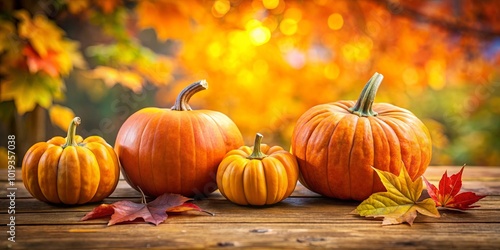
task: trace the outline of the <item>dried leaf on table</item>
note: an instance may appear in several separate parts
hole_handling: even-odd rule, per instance
[[[432,217],[441,217],[436,208],[433,200],[429,198],[422,201],[418,201],[423,190],[422,179],[419,178],[413,182],[408,174],[405,167],[401,167],[399,177],[389,172],[374,169],[380,178],[387,191],[373,194],[359,205],[352,213],[367,217],[384,217],[382,225],[389,225],[405,223],[412,225],[414,220],[417,216],[417,212],[424,215]]]
[[[167,212],[178,212],[193,211],[193,210],[207,213],[213,215],[212,213],[206,211],[191,203],[185,203],[191,199],[177,194],[163,194],[147,204],[144,195],[141,203],[136,203],[128,200],[120,201],[110,204],[103,204],[95,208],[81,219],[82,221],[110,216],[111,214],[111,218],[107,225],[109,226],[124,222],[133,221],[137,219],[142,219],[146,222],[158,225],[167,219],[168,215]]]
[[[472,206],[472,204],[487,196],[477,195],[473,192],[465,192],[459,193],[461,189],[462,185],[462,175],[464,168],[463,166],[458,173],[448,176],[447,171],[445,171],[439,183],[439,189],[431,183],[424,177],[424,180],[427,186],[427,191],[431,198],[435,201],[436,205],[441,207],[454,209],[465,210],[470,209],[475,207],[479,207],[478,205]]]

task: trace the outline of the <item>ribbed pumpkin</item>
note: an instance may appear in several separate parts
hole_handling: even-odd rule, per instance
[[[165,193],[175,193],[190,197],[197,195],[203,196],[212,192],[217,189],[215,177],[218,166],[227,152],[244,144],[242,136],[239,130],[232,120],[222,113],[209,110],[192,110],[188,103],[190,99],[195,93],[208,88],[208,83],[203,80],[187,86],[178,96],[173,107],[169,109],[164,109],[153,107],[141,109],[129,117],[119,130],[115,145],[115,150],[119,158],[126,180],[133,188],[142,190],[146,195],[155,197]]]
[[[294,191],[299,175],[297,163],[295,157],[289,152],[278,146],[271,147],[265,144],[261,144],[262,134],[257,134],[255,140],[254,147],[243,146],[237,149],[228,152],[224,159],[219,166],[217,173],[217,182],[220,192],[229,200],[237,204],[244,205],[267,205],[274,204],[288,197]]]
[[[293,132],[291,143],[292,152],[297,158],[301,174],[300,181],[309,189],[325,196],[343,199],[364,200],[372,193],[385,190],[372,167],[399,175],[400,166],[405,166],[413,180],[421,176],[425,171],[431,159],[432,143],[428,130],[425,126],[414,114],[407,110],[387,103],[373,103],[378,88],[383,78],[381,74],[376,73],[365,86],[357,102],[353,101],[342,101],[326,104],[318,105],[305,112],[298,120]]]
[[[76,128],[81,122],[80,117],[75,117],[69,126],[66,138],[56,136],[46,142],[40,142],[33,145],[25,155],[22,164],[22,173],[24,185],[34,198],[46,202],[73,205],[99,201],[109,196],[115,189],[119,179],[120,170],[118,160],[112,147],[102,138],[98,136],[90,136],[84,140],[81,136],[76,135]]]

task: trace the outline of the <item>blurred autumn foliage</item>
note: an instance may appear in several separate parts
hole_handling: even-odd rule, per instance
[[[145,106],[171,107],[178,92],[189,83],[206,78],[210,88],[190,100],[192,108],[217,110],[225,113],[236,122],[249,145],[256,132],[264,134],[268,143],[288,146],[293,127],[301,114],[314,105],[346,99],[356,99],[364,84],[375,71],[385,76],[375,102],[388,102],[413,111],[428,126],[433,138],[433,165],[500,165],[500,6],[496,0],[435,0],[431,1],[377,0],[342,1],[316,0],[212,0],[184,1],[166,0],[110,1],[86,0],[5,0],[0,3],[0,103],[1,113],[0,138],[16,133],[19,156],[32,144],[63,133],[75,113],[83,119],[81,135],[98,134],[113,144],[118,129],[129,115]],[[5,147],[7,139],[1,139],[0,145]]]

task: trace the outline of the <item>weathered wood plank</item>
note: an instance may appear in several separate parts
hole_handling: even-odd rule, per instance
[[[362,218],[350,214],[359,203],[333,200],[321,198],[290,198],[280,203],[267,207],[248,207],[236,205],[224,200],[203,200],[194,202],[199,206],[215,214],[215,216],[209,216],[205,214],[195,213],[191,213],[181,216],[171,216],[167,223],[205,223],[209,224],[230,223],[340,223],[348,223],[353,224],[366,223],[367,219]],[[20,210],[16,210],[16,225],[67,225],[71,224],[75,225],[90,224],[105,224],[110,218],[81,222],[80,219],[93,208],[88,205],[83,207],[78,207],[78,211],[60,209],[55,211],[47,210],[40,212],[31,212],[27,213]],[[500,209],[486,209],[475,209],[464,212],[445,210],[441,210],[442,217],[438,219],[422,216],[417,217],[416,223],[500,223]],[[491,207],[498,206],[499,199],[496,199],[496,205],[492,203]]]
[[[233,247],[256,248],[278,248],[295,249],[307,247],[371,249],[497,249],[500,244],[499,229],[500,223],[478,224],[463,224],[458,227],[454,224],[445,224],[419,223],[412,226],[402,225],[383,227],[377,222],[358,224],[318,223],[310,224],[276,223],[212,224],[162,224],[158,226],[139,224],[132,227],[128,225],[120,225],[106,228],[102,225],[82,225],[77,227],[61,225],[47,226],[18,226],[16,243],[11,243],[11,247],[15,249],[60,249],[89,248],[95,249],[108,248],[150,248],[191,249]],[[5,248],[10,242],[2,241],[1,246]]]

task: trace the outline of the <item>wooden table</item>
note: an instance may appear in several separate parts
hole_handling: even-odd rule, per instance
[[[20,179],[21,173],[17,172],[15,186],[15,243],[8,241],[9,235],[5,233],[5,226],[9,221],[8,209],[10,201],[8,194],[7,170],[0,170],[1,195],[0,201],[3,229],[1,244],[2,249],[66,249],[85,248],[89,249],[106,248],[170,248],[179,249],[240,247],[249,248],[297,248],[312,247],[368,249],[372,248],[409,249],[452,249],[461,248],[488,249],[500,249],[500,167],[479,167],[469,166],[465,167],[463,189],[489,195],[477,203],[482,207],[464,212],[440,210],[442,218],[432,218],[419,215],[412,227],[407,224],[388,226],[381,226],[381,220],[364,218],[349,214],[360,202],[343,201],[321,197],[299,185],[291,197],[276,205],[261,208],[238,206],[226,200],[220,193],[216,192],[206,199],[193,201],[197,205],[215,214],[215,216],[192,212],[182,215],[172,215],[164,223],[157,226],[149,224],[123,224],[107,227],[107,218],[80,222],[81,218],[98,204],[71,207],[55,206],[38,201],[31,197],[24,187]],[[140,194],[128,186],[126,182],[121,180],[116,190],[104,203],[110,203],[125,199],[140,202]],[[425,175],[435,185],[446,169],[450,174],[458,171],[460,167],[430,167]]]

